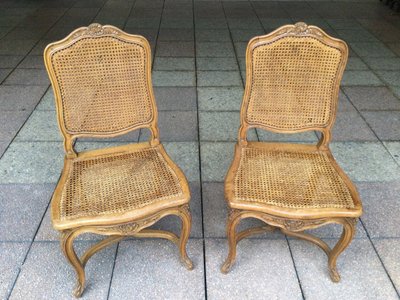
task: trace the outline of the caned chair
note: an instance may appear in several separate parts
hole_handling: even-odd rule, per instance
[[[362,213],[362,206],[354,185],[336,163],[329,148],[332,127],[336,113],[340,81],[347,61],[348,49],[345,42],[331,37],[316,26],[308,26],[304,23],[284,26],[267,35],[253,38],[248,45],[246,55],[246,85],[241,110],[241,123],[233,161],[225,179],[225,195],[229,209],[227,232],[229,247],[229,254],[221,270],[224,273],[228,272],[235,260],[237,242],[250,235],[279,228],[285,234],[306,240],[317,245],[327,254],[330,276],[333,281],[338,282],[340,277],[336,267],[336,262],[339,255],[349,244],[354,236],[356,220]],[[308,131],[320,131],[321,137],[317,144],[301,144],[250,142],[246,140],[246,131],[251,128],[259,128],[278,133],[296,133]],[[343,226],[343,234],[333,250],[322,240],[302,231],[337,222]],[[246,218],[255,218],[269,224],[237,233],[236,228],[239,222]]]
[[[62,40],[48,45],[44,52],[45,63],[55,95],[59,128],[64,138],[64,147],[66,152],[63,171],[51,202],[51,217],[54,228],[61,232],[61,246],[66,257],[77,273],[77,286],[73,293],[77,298],[82,294],[85,282],[84,267],[90,257],[98,251],[128,236],[138,237],[165,238],[178,245],[182,261],[189,270],[194,267],[185,250],[191,227],[191,217],[189,209],[190,192],[186,178],[182,172],[171,160],[160,143],[157,122],[157,113],[151,79],[151,52],[149,44],[144,37],[128,34],[112,26],[93,24],[88,27],[79,28]],[[124,134],[140,128],[149,128],[153,136],[149,142],[114,147],[77,153],[74,148],[75,138],[98,137],[112,137]],[[93,233],[107,236],[102,241],[92,247],[80,258],[76,255],[72,242],[82,233]],[[161,230],[145,229],[167,215],[178,215],[183,223],[179,239],[175,234]]]

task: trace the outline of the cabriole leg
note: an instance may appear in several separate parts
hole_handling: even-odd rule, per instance
[[[336,267],[337,259],[339,256],[347,247],[353,239],[355,233],[355,229],[356,219],[352,219],[344,219],[342,223],[343,227],[343,231],[340,239],[330,253],[328,261],[330,276],[333,282],[340,282],[340,276],[337,270],[337,265]]]
[[[227,234],[229,249],[229,253],[227,258],[225,262],[221,268],[221,272],[225,274],[228,273],[235,261],[236,257],[236,248],[238,240],[237,241],[236,231],[236,227],[239,222],[240,222],[241,218],[240,214],[236,211],[232,210],[231,211],[228,218],[227,227]]]
[[[85,274],[84,267],[75,252],[73,245],[73,243],[78,234],[76,234],[76,231],[68,231],[62,233],[61,243],[61,247],[65,256],[69,262],[75,270],[77,275],[77,283],[75,288],[73,292],[73,295],[78,298],[82,295],[84,289],[85,281]]]
[[[185,205],[179,209],[179,216],[181,219],[182,225],[180,238],[179,243],[179,248],[182,262],[188,270],[192,270],[193,268],[193,264],[189,257],[188,257],[186,248],[190,233],[191,229],[191,216],[188,205]]]

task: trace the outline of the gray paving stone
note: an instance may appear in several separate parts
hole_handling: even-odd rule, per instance
[[[396,95],[400,100],[400,87],[392,86],[391,89],[393,91],[394,95]]]
[[[31,69],[45,69],[44,60],[42,55],[29,55],[24,58],[24,59],[18,66],[18,68]]]
[[[194,33],[193,29],[177,29],[161,28],[159,33],[158,40],[161,41],[193,41],[194,39]]]
[[[51,243],[35,242],[32,246],[11,294],[10,299],[38,299],[42,298],[55,299],[73,299],[72,292],[75,285],[75,274],[72,268],[67,262],[60,249],[59,243]],[[113,263],[115,255],[116,246],[110,246],[90,259],[85,269],[86,273],[87,283],[82,299],[107,299],[112,273]],[[85,242],[77,242],[77,247],[78,253],[90,246],[92,244]]]
[[[399,71],[400,69],[400,58],[381,58],[369,57],[365,57],[364,59],[371,69],[376,70],[394,70]]]
[[[188,57],[194,57],[194,43],[192,42],[185,42],[179,41],[177,42],[158,42],[157,47],[156,55],[159,56],[164,56],[181,57],[179,56]]]
[[[198,83],[197,85],[201,87],[204,86],[242,86],[242,82],[240,78],[240,74],[239,72],[229,71],[198,71],[197,74]]]
[[[399,163],[400,163],[400,142],[384,142],[385,147],[386,147],[394,159]]]
[[[83,139],[78,139],[74,146],[75,149],[78,153],[84,151],[89,151],[97,149],[109,148],[118,146],[123,145],[129,144],[128,142],[120,141],[104,141],[94,140],[90,141]]]
[[[364,212],[362,218],[364,224],[371,238],[400,237],[400,229],[397,223],[397,219],[400,212],[400,209],[398,205],[398,197],[400,190],[400,182],[394,181],[396,182],[374,183],[376,182],[368,183],[359,183],[357,185],[363,205]]]
[[[368,299],[372,298],[377,299],[397,299],[397,295],[369,240],[365,239],[355,239],[345,251],[339,256],[338,263],[338,270],[341,275],[341,280],[339,284],[332,283],[328,273],[327,260],[325,253],[320,249],[311,245],[304,241],[290,240],[290,245],[295,262],[298,275],[301,283],[304,296],[308,299]]]
[[[64,150],[61,142],[13,142],[4,154],[0,161],[0,183],[53,183],[57,182],[63,165]]]
[[[318,141],[318,139],[316,135],[313,131],[298,133],[292,134],[280,134],[272,132],[273,131],[264,130],[257,128],[257,134],[259,138],[260,141],[271,142],[302,142],[306,143],[313,142],[313,143]]]
[[[243,94],[243,88],[241,87],[200,87],[197,89],[198,93],[199,110],[208,111],[239,111],[241,105]]]
[[[326,20],[333,29],[362,29],[363,27],[354,19],[328,19]]]
[[[38,111],[34,111],[21,129],[15,139],[17,141],[62,141],[63,139],[58,126],[56,113],[53,111]]]
[[[197,29],[196,32],[196,41],[199,42],[230,42],[231,40],[229,31],[226,27],[226,29]]]
[[[239,112],[200,112],[199,116],[200,138],[203,141],[237,141],[238,135],[238,131],[240,124],[240,116]],[[257,136],[254,131],[248,131],[248,140],[257,140]]]
[[[396,288],[398,293],[400,292],[400,262],[398,258],[398,255],[400,251],[400,239],[375,239],[371,241],[373,242],[378,252],[378,254],[382,260],[384,265]]]
[[[246,42],[235,42],[234,45],[237,57],[245,57],[247,46],[248,43]]]
[[[362,182],[367,181],[391,181],[400,179],[400,167],[395,162],[383,146],[379,143],[363,142],[365,143],[347,142],[344,143],[338,142],[331,144],[331,148],[334,155],[339,164],[353,181],[358,181]]]
[[[345,93],[341,92],[343,91],[341,89],[339,93],[339,98],[337,110],[337,113],[344,112],[355,112],[356,110],[352,103],[349,100]]]
[[[185,141],[198,141],[197,117],[197,113],[194,111],[160,111],[158,115],[158,123],[160,131],[160,137],[161,141],[176,141],[180,142]],[[148,140],[150,136],[148,131],[142,131],[140,138],[140,141],[144,141]]]
[[[344,87],[343,89],[346,94],[354,105],[360,110],[400,110],[400,102],[387,87]]]
[[[46,70],[38,69],[15,69],[8,77],[3,84],[8,85],[38,85],[49,86],[50,83]]]
[[[152,18],[140,18],[128,19],[126,25],[126,27],[148,28],[158,28],[160,23],[160,21],[159,17],[156,17]]]
[[[336,120],[333,127],[332,135],[332,139],[334,142],[341,141],[379,141],[375,135],[363,119],[358,112],[341,112],[337,114]]]
[[[362,115],[365,117],[366,121],[381,140],[391,140],[396,141],[400,139],[400,133],[398,129],[400,125],[400,111],[377,111],[375,112],[362,112]]]
[[[197,109],[196,98],[196,89],[191,87],[155,87],[154,90],[158,111],[169,110],[178,111],[195,110]]]
[[[184,58],[178,57],[180,58],[170,57],[156,57],[154,61],[154,70],[161,70],[182,71],[194,71],[195,69],[195,65],[194,58]]]
[[[18,40],[13,40],[6,43],[1,42],[0,47],[0,55],[26,55],[33,47],[37,41],[38,40],[32,39],[20,39]]]
[[[199,161],[198,142],[165,142],[163,144],[168,154],[172,159],[181,169],[185,175],[189,182],[194,182],[199,181]]]
[[[400,86],[400,72],[398,71],[376,71],[376,72],[381,79],[386,83],[389,85],[396,86]]]
[[[394,42],[396,43],[387,43],[387,45],[390,49],[392,51],[398,55],[400,55],[400,43],[398,42]]]
[[[50,110],[54,111],[56,110],[55,105],[55,99],[53,90],[50,86],[50,88],[48,88],[46,92],[43,96],[38,105],[36,108],[38,110]]]
[[[141,35],[145,37],[149,42],[151,46],[152,50],[152,53],[154,53],[153,45],[157,39],[158,29],[156,28],[149,28],[131,27],[126,27],[124,30],[124,31],[132,34]]]
[[[1,68],[0,71],[0,82],[1,82],[7,78],[10,73],[11,73],[13,69],[9,68],[5,69],[7,68]]]
[[[204,274],[202,248],[202,240],[189,240],[188,247],[188,254],[194,262],[194,270],[190,271],[180,264],[177,247],[168,241],[154,240],[135,240],[121,242],[118,250],[110,292],[109,299],[119,299],[128,298],[133,295],[139,299],[180,299],[184,298],[193,299],[205,299]],[[171,288],[172,281],[175,287],[185,287],[183,288]],[[134,284],[127,284],[127,282],[134,282]]]
[[[25,56],[19,55],[0,55],[0,68],[12,68],[16,67],[19,63],[24,57]]]
[[[195,76],[194,72],[190,71],[154,71],[153,74],[153,85],[158,87],[161,86],[195,86]]]
[[[224,183],[218,182],[207,182],[203,184],[203,207],[204,229],[204,234],[205,238],[226,238],[226,225],[228,213],[227,206],[224,196]],[[238,231],[244,230],[251,227],[262,226],[263,222],[250,218],[242,220],[238,226]],[[260,235],[251,236],[250,238],[284,239],[284,236],[277,231],[273,233],[267,233]]]
[[[234,29],[262,29],[262,26],[258,19],[253,17],[251,18],[229,18],[227,19],[228,25],[231,30]]]
[[[201,159],[202,181],[205,182],[212,182],[214,181],[219,182],[223,182],[229,167],[233,159],[235,142],[201,142]]]
[[[227,58],[220,57],[216,58],[212,57],[202,58],[204,57],[199,57],[196,59],[197,65],[197,70],[204,71],[238,71],[238,66],[235,58],[233,57],[225,57]]]
[[[196,28],[201,29],[223,29],[228,27],[227,23],[225,19],[207,18],[196,18],[195,20],[195,24]]]
[[[236,42],[247,42],[251,39],[256,36],[264,35],[264,30],[260,28],[257,28],[253,29],[237,29],[231,30],[232,38],[233,41]]]
[[[51,197],[54,189],[54,184],[36,185],[23,185],[7,184],[5,185],[0,185],[0,197],[2,200],[0,204],[0,241],[30,241],[34,238],[37,228],[41,221]]]
[[[192,24],[194,23],[192,18],[184,18],[186,19],[180,18],[176,18],[170,17],[172,18],[162,18],[161,24],[161,28],[183,28],[188,29],[193,28],[194,25]]]
[[[2,85],[0,88],[0,109],[4,111],[5,110],[11,110],[32,111],[40,100],[44,93],[47,87],[41,86],[6,86]]]
[[[0,120],[0,140],[10,142],[14,137],[18,131],[22,126],[28,117],[30,112],[26,111],[3,111],[2,113],[2,117]]]
[[[234,57],[235,55],[233,47],[231,42],[197,42],[196,45],[196,56],[199,57]]]
[[[289,18],[278,18],[275,17],[271,18],[261,18],[260,20],[264,27],[267,28],[271,29],[273,28],[277,28],[287,24],[291,24],[292,22],[293,21]]]
[[[364,57],[394,57],[395,55],[393,52],[382,43],[380,42],[351,42],[350,45],[351,47],[359,56]]]
[[[229,273],[225,275],[220,272],[220,268],[227,255],[227,244],[225,239],[221,240],[207,239],[206,245],[207,294],[210,299],[242,299],[243,297],[251,299],[302,299],[302,295],[289,249],[286,240],[245,239],[238,244],[237,251],[237,259],[235,264]]]
[[[340,38],[346,41],[347,42],[379,42],[377,38],[366,30],[364,29],[336,29],[336,31]]]
[[[0,243],[0,264],[2,267],[2,271],[0,274],[0,283],[1,281],[0,290],[0,299],[7,299],[13,287],[15,281],[17,277],[25,256],[29,248],[30,243],[26,242],[15,242],[13,243]]]
[[[356,57],[349,57],[346,67],[346,70],[368,70],[368,67],[360,58]]]
[[[0,141],[0,158],[6,150],[9,144],[9,142],[7,141]]]
[[[343,76],[341,84],[344,86],[364,85],[369,86],[380,86],[384,84],[381,81],[373,72],[369,71],[346,71]]]

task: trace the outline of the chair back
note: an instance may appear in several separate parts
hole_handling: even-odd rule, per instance
[[[335,118],[340,83],[347,60],[348,52],[347,45],[342,41],[331,37],[319,28],[314,26],[309,26],[304,23],[284,26],[267,35],[253,38],[248,45],[246,55],[246,86],[241,111],[241,127],[239,135],[239,142],[245,142],[247,128],[256,127],[280,133],[291,133],[312,130],[318,130],[322,132],[324,137],[324,144],[328,144],[330,137],[330,130]]]
[[[59,126],[65,139],[67,153],[73,154],[72,140],[77,137],[109,137],[123,134],[139,128],[148,127],[152,132],[152,141],[158,142],[157,113],[151,80],[151,49],[145,37],[128,34],[113,26],[96,24],[91,24],[90,26],[77,29],[64,39],[48,45],[44,52],[45,64],[48,71],[55,95]]]

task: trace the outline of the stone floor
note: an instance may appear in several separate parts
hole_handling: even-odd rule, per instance
[[[50,42],[62,38],[74,29],[94,22],[112,24],[132,33],[143,34],[151,43],[154,55],[153,78],[159,111],[161,136],[168,152],[184,171],[191,183],[193,222],[189,251],[196,267],[190,273],[179,264],[177,249],[168,242],[156,240],[127,240],[98,254],[87,265],[87,286],[83,299],[348,299],[398,299],[400,291],[400,227],[398,221],[400,211],[400,17],[377,0],[342,1],[261,1],[119,0],[0,0],[0,299],[70,299],[74,280],[74,273],[63,257],[49,218],[49,201],[59,177],[63,159],[62,145],[56,122],[53,96],[42,60],[43,47]],[[333,137],[332,149],[337,160],[358,187],[366,210],[359,224],[356,238],[337,263],[343,277],[340,285],[329,281],[324,253],[311,245],[276,234],[265,235],[245,240],[239,244],[237,264],[227,276],[218,271],[227,251],[224,229],[227,213],[223,197],[223,179],[231,160],[239,122],[239,111],[245,77],[245,47],[250,37],[272,31],[280,25],[301,20],[320,26],[332,35],[344,39],[351,48],[349,62],[342,82],[339,111]],[[255,140],[273,140],[299,142],[314,142],[317,138],[314,133],[284,136],[254,130],[249,137]],[[148,132],[138,132],[126,138],[108,141],[77,141],[79,150],[147,139]],[[332,244],[339,235],[339,227],[316,230],[317,234]],[[80,251],[93,243],[96,237],[88,235],[76,243]],[[166,219],[159,226],[177,231],[179,223],[174,219]]]

